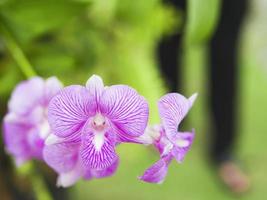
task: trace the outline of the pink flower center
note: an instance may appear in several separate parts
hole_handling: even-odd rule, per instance
[[[102,132],[107,126],[106,120],[105,117],[98,113],[93,117],[92,121],[92,125],[93,129],[94,129],[99,132]]]

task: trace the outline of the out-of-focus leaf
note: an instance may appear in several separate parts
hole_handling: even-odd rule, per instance
[[[28,53],[31,54],[31,60],[32,64],[38,73],[39,74],[46,76],[50,76],[63,74],[66,75],[66,73],[72,73],[75,69],[75,58],[71,56],[71,55],[67,50],[67,48],[61,45],[57,43],[57,41],[53,40],[52,41],[48,41],[42,42],[37,43],[28,50]]]
[[[9,95],[10,91],[12,91],[12,90],[16,84],[21,78],[19,73],[18,72],[19,70],[13,65],[11,65],[8,63],[5,64],[1,62],[0,79],[0,97],[3,98]],[[3,66],[4,65],[6,66]]]
[[[188,2],[187,19],[187,23],[185,28],[186,30],[185,44],[188,45],[193,44],[199,44],[207,40],[212,34],[216,27],[217,22],[219,15],[221,0],[208,0],[204,1],[198,0],[187,0]]]
[[[89,17],[93,19],[95,19],[95,23],[102,26],[106,26],[114,20],[114,16],[116,11],[116,7],[118,2],[118,0],[94,0],[90,9]],[[99,20],[99,16],[101,16],[101,20]]]
[[[35,37],[39,36],[39,35],[57,28],[63,25],[74,17],[81,14],[81,11],[87,8],[88,3],[76,1],[66,0],[11,0],[0,6],[0,13],[4,22],[20,42],[26,42]]]

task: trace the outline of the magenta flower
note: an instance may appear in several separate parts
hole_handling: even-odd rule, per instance
[[[144,173],[139,179],[146,182],[155,183],[162,183],[167,175],[168,165],[174,157],[178,163],[182,162],[186,154],[190,148],[192,144],[194,137],[194,131],[190,132],[179,132],[178,129],[179,125],[182,120],[186,115],[193,104],[197,96],[197,94],[192,95],[188,100],[183,96],[177,93],[171,93],[164,96],[159,100],[158,104],[159,112],[161,119],[162,125],[157,125],[147,128],[146,133],[142,136],[138,138],[146,144],[152,143],[157,148],[160,154],[160,160],[158,161],[144,172]]]
[[[47,137],[50,132],[50,128],[48,124],[47,117],[47,107],[50,100],[62,87],[62,85],[57,78],[53,77],[49,78],[46,81],[39,77],[35,77],[31,79],[23,82],[18,85],[13,92],[9,101],[8,106],[8,112],[4,118],[3,123],[3,127],[4,139],[6,147],[7,152],[14,156],[17,167],[31,158],[42,159],[42,150],[44,145],[44,141]]]
[[[135,90],[125,85],[115,85],[108,87],[104,87],[102,80],[99,76],[93,75],[87,82],[85,87],[77,85],[66,87],[57,95],[51,100],[48,110],[48,120],[53,133],[48,137],[44,151],[44,158],[48,165],[52,167],[59,174],[58,181],[58,186],[66,187],[71,185],[81,178],[87,179],[96,178],[100,178],[110,176],[116,171],[119,160],[114,147],[121,142],[137,142],[137,138],[143,134],[147,124],[148,116],[148,105],[144,98],[138,94]]]

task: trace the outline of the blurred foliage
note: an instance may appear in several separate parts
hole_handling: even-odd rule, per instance
[[[31,40],[35,38],[52,30],[58,29],[61,26],[65,24],[73,17],[79,14],[86,5],[85,3],[80,3],[71,1],[59,0],[56,1],[52,0],[41,1],[27,0],[21,1],[12,0],[6,1],[1,5],[0,9],[2,20],[14,35],[21,43],[26,44]]]
[[[155,49],[160,39],[164,36],[181,31],[182,21],[185,17],[183,12],[175,10],[171,5],[165,4],[160,0],[72,0],[0,0],[0,98],[2,117],[6,109],[7,99],[15,85],[21,80],[27,78],[18,67],[25,69],[29,76],[34,73],[26,69],[32,66],[40,76],[46,77],[53,76],[58,76],[60,80],[66,84],[84,84],[90,75],[95,74],[101,75],[107,84],[115,84],[119,83],[128,84],[135,88],[149,100],[151,122],[158,122],[156,103],[158,99],[166,90],[161,76],[156,66]],[[205,3],[195,0],[188,0],[188,12],[187,17],[188,21],[185,25],[186,44],[199,44],[208,39],[214,29],[219,9],[219,0],[209,0]],[[33,177],[32,183],[36,182],[37,190],[41,190],[39,180]],[[44,194],[40,193],[41,199],[47,199]]]
[[[196,0],[187,0],[188,5],[187,14],[187,20],[185,30],[186,34],[185,43],[187,45],[194,45],[204,43],[212,36],[212,34],[216,27],[217,21],[219,17],[221,0],[206,0],[204,4],[202,1]]]
[[[0,5],[0,26],[2,30],[0,34],[1,71],[0,84],[6,87],[0,87],[0,95],[6,96],[18,81],[23,78],[20,71],[14,67],[23,63],[31,63],[39,75],[46,77],[56,75],[66,84],[77,83],[84,83],[92,73],[101,74],[107,83],[124,83],[133,86],[151,102],[155,102],[165,90],[157,69],[154,55],[155,47],[162,36],[180,31],[180,26],[184,17],[182,12],[177,11],[169,5],[164,4],[159,0],[136,1],[126,0],[37,0],[1,0]],[[212,31],[215,24],[219,7],[219,0],[209,0],[209,4],[203,4],[195,0],[188,0],[188,22],[186,26],[186,40],[190,43],[196,43],[208,38]],[[16,57],[16,52],[7,53],[3,43],[9,48],[10,43],[5,32],[16,42],[16,48],[23,51],[25,60]],[[152,113],[158,112],[152,109]],[[153,117],[152,121],[157,121]]]
[[[11,35],[17,43],[17,46],[24,52],[25,56],[36,70],[38,74],[45,77],[55,75],[59,77],[65,84],[78,83],[84,83],[93,72],[101,75],[107,83],[124,83],[133,86],[151,102],[155,102],[165,90],[157,69],[154,57],[154,52],[155,46],[160,38],[165,34],[178,29],[181,22],[180,14],[174,10],[171,6],[166,6],[159,0],[136,1],[124,0],[93,0],[89,1],[83,0],[26,0],[22,1],[16,0],[8,0],[0,2],[0,19],[1,27]],[[2,47],[1,52],[2,57],[0,62],[1,68],[0,84],[6,86],[0,88],[0,95],[8,95],[10,91],[19,80],[23,78],[19,70],[14,69],[15,65],[20,65],[21,61],[14,62],[11,55]],[[0,39],[1,43],[8,42],[2,30]],[[8,78],[8,82],[4,81]]]

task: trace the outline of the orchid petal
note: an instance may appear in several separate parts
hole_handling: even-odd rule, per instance
[[[94,97],[96,101],[97,102],[98,102],[101,95],[104,89],[104,86],[102,78],[96,75],[92,75],[88,80],[86,83],[86,87],[88,90],[90,94],[90,95],[94,96]]]
[[[181,163],[184,159],[185,156],[190,149],[192,145],[194,138],[194,131],[190,132],[179,132],[176,136],[176,140],[175,138],[174,144],[175,144],[173,149],[172,150],[172,154],[175,158],[178,163]]]
[[[60,137],[66,137],[74,134],[82,128],[84,124],[90,116],[94,115],[96,111],[96,103],[88,93],[88,90],[84,87],[76,85],[74,86],[70,86],[65,88],[58,93],[50,102],[48,109],[48,120],[52,130],[54,134]]]
[[[133,89],[127,86],[123,85],[116,85],[108,88],[103,92],[100,103],[100,109],[103,114],[107,116],[114,125],[121,131],[116,133],[120,135],[124,138],[130,138],[137,137],[143,134],[147,124],[149,110],[148,112],[148,105],[145,99],[141,96]]]
[[[188,98],[188,99],[190,103],[190,107],[192,107],[198,95],[198,93],[195,93]]]
[[[62,143],[64,140],[64,138],[59,137],[53,134],[51,134],[46,138],[45,143],[45,145],[51,145],[59,143]]]
[[[163,158],[157,161],[157,162],[147,169],[141,177],[139,177],[140,180],[151,183],[155,183],[160,184],[164,181],[167,174],[168,168],[168,166],[169,162],[168,162]]]
[[[106,169],[100,170],[91,170],[92,176],[96,178],[102,178],[111,176],[116,172],[119,162],[118,156],[115,161],[108,167]]]
[[[43,156],[46,163],[56,171],[59,173],[66,173],[72,170],[75,166],[78,160],[79,148],[79,143],[62,142],[63,143],[59,143],[50,145],[46,145],[43,150]]]
[[[48,104],[49,102],[52,98],[53,97],[63,88],[63,84],[55,77],[52,77],[48,78],[45,82],[45,86],[44,90],[45,88],[44,94],[46,103]]]
[[[42,153],[42,152],[44,145],[44,140],[40,137],[39,132],[40,134],[40,129],[36,128],[32,128],[32,129],[28,131],[27,135],[23,136],[26,137],[27,137],[27,142],[31,150],[31,156],[35,158],[37,158],[41,160],[43,158]]]
[[[3,125],[4,141],[5,139],[6,150],[13,155],[18,161],[17,163],[22,164],[24,161],[28,160],[31,156],[31,150],[29,145],[27,141],[27,134],[31,127],[22,124],[12,123],[9,122],[4,119]]]
[[[79,162],[77,162],[76,166],[71,170],[67,172],[63,173],[60,173],[57,179],[57,186],[60,187],[65,187],[63,188],[69,187],[73,185],[82,177],[84,172],[82,168],[81,167]]]
[[[88,168],[97,170],[101,170],[105,169],[113,164],[117,159],[117,155],[115,151],[115,141],[110,137],[109,136],[110,133],[106,132],[96,132],[85,130],[82,137],[82,143],[80,153],[82,162],[86,169]]]
[[[161,117],[162,123],[164,127],[166,132],[166,136],[170,139],[173,137],[177,134],[178,127],[180,123],[186,115],[191,107],[196,97],[195,93],[190,99],[190,100],[187,99],[183,96],[177,93],[171,93],[166,95],[165,95],[159,100],[158,104],[160,117]]]
[[[18,85],[13,92],[10,100],[8,104],[8,107],[10,112],[14,112],[22,115],[27,113],[37,104],[38,104],[43,95],[44,84],[44,80],[39,77],[35,77],[31,79],[23,82]]]

